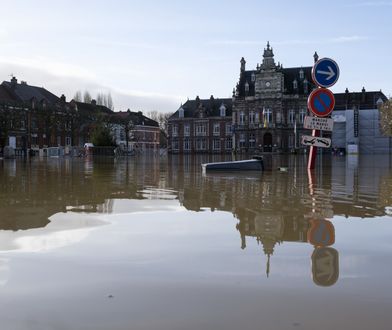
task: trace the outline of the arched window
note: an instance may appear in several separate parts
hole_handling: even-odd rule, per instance
[[[298,89],[298,83],[296,79],[293,81],[293,87],[294,89]]]
[[[307,113],[306,109],[302,108],[300,111],[299,116],[299,122],[302,123],[304,122],[304,117],[305,117]]]
[[[222,104],[220,107],[220,115],[221,117],[225,117],[226,115],[226,107]]]

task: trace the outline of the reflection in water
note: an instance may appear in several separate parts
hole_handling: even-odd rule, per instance
[[[199,163],[213,160],[209,156],[193,157],[173,157],[167,159],[141,158],[136,160],[107,160],[101,161],[60,159],[50,160],[33,160],[29,163],[14,161],[3,161],[0,173],[0,206],[1,210],[0,229],[16,233],[0,238],[2,250],[38,247],[43,248],[41,244],[63,244],[72,242],[77,229],[99,226],[103,223],[84,221],[73,227],[72,216],[79,213],[111,213],[122,212],[119,201],[148,199],[152,200],[150,210],[154,210],[156,200],[169,200],[178,199],[180,204],[188,210],[197,212],[206,209],[230,212],[238,221],[235,229],[239,234],[239,246],[245,250],[249,238],[260,243],[267,260],[266,272],[268,276],[273,268],[270,264],[277,245],[288,242],[311,243],[315,248],[311,256],[313,279],[317,285],[329,286],[337,282],[339,271],[338,252],[330,246],[335,243],[335,231],[331,219],[335,216],[370,218],[386,215],[392,204],[392,178],[389,158],[371,159],[365,158],[353,159],[323,157],[324,166],[309,174],[306,169],[306,158],[301,156],[266,158],[267,172],[261,173],[202,175]],[[58,223],[51,216],[60,212],[68,212],[62,223],[67,225],[63,228],[56,228]],[[275,171],[280,166],[289,167],[288,173]],[[28,239],[18,230],[28,230]],[[46,235],[44,240],[37,239],[42,233]],[[71,236],[63,235],[73,229]],[[132,208],[137,208],[136,204],[130,204]],[[83,238],[82,233],[77,240]]]

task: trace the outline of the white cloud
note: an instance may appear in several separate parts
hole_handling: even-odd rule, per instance
[[[36,69],[42,71],[52,74],[54,71],[57,76],[70,77],[80,78],[87,79],[94,79],[96,78],[94,74],[82,67],[62,62],[56,62],[44,57],[29,58],[17,57],[12,57],[12,58],[0,56],[0,63],[5,65],[9,65],[25,67],[32,69]]]

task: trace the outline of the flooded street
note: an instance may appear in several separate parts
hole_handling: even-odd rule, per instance
[[[202,175],[200,163],[215,160],[208,157],[173,156],[166,158],[152,157],[124,159],[66,159],[0,160],[0,312],[1,328],[9,330],[40,329],[157,329],[161,330],[200,329],[391,329],[392,287],[392,156],[373,156],[321,157],[314,173],[307,173],[305,156],[267,156],[265,173],[223,173]],[[278,167],[289,168],[278,172]]]

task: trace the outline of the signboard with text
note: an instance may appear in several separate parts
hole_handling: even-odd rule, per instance
[[[332,131],[333,129],[333,119],[329,118],[323,118],[311,116],[305,116],[304,121],[303,127],[307,129],[311,129],[327,131]]]

